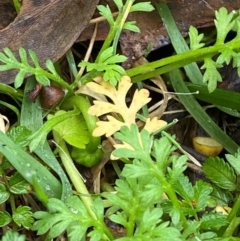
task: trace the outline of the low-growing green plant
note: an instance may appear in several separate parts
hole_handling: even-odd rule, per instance
[[[30,184],[18,173],[16,173],[10,177],[7,176],[5,172],[4,167],[7,169],[11,166],[9,163],[3,162],[1,166],[1,173],[0,173],[4,180],[0,184],[0,202],[1,206],[0,217],[0,228],[10,224],[11,222],[15,223],[11,226],[16,229],[13,225],[17,225],[19,227],[23,227],[26,229],[30,229],[34,221],[32,212],[30,206],[19,206],[17,207],[15,199],[16,199],[18,195],[28,194],[31,190]],[[3,209],[7,204],[11,204],[11,213]]]
[[[171,154],[176,148],[172,143],[175,139],[163,131],[161,139],[149,134],[146,130],[139,131],[137,125],[133,124],[129,127],[124,126],[114,135],[116,139],[121,141],[125,144],[113,151],[113,155],[120,158],[131,158],[132,162],[125,165],[119,178],[116,182],[115,192],[106,192],[97,197],[93,197],[92,210],[96,214],[95,218],[87,211],[78,196],[72,196],[64,203],[57,199],[49,199],[47,205],[48,211],[35,212],[34,217],[39,220],[34,223],[33,228],[40,235],[48,232],[46,240],[52,240],[67,229],[69,240],[81,240],[86,234],[87,229],[92,228],[88,235],[92,241],[103,240],[192,240],[234,240],[239,223],[238,213],[239,209],[239,197],[228,215],[214,210],[210,205],[213,201],[217,203],[233,201],[233,197],[223,200],[223,188],[234,187],[230,191],[235,191],[236,187],[235,168],[229,173],[225,161],[217,158],[212,158],[204,165],[206,169],[213,165],[216,171],[212,176],[208,170],[207,175],[221,189],[217,189],[210,183],[200,180],[193,185],[184,173],[186,167],[187,157]],[[125,228],[126,235],[121,238],[114,238],[104,222],[104,216]],[[227,159],[232,160],[233,167],[240,158],[228,154]],[[104,203],[106,199],[109,204],[108,209],[104,211]],[[225,168],[225,173],[221,172],[222,168]]]
[[[14,232],[10,230],[8,230],[2,237],[1,241],[8,241],[12,240],[25,241],[26,239],[25,235],[22,235],[17,232]]]

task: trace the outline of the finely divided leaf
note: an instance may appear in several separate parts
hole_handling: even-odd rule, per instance
[[[194,190],[191,182],[190,182],[188,177],[184,175],[180,175],[177,182],[174,183],[174,187],[176,192],[189,204],[192,205],[192,201],[194,196]]]
[[[34,221],[33,216],[33,214],[30,207],[28,206],[19,206],[14,212],[12,217],[13,217],[14,222],[19,226],[21,227],[22,226],[27,229],[29,229],[31,228]]]
[[[117,212],[117,213],[110,216],[109,219],[114,222],[123,226],[123,227],[127,227],[128,223],[126,217],[123,213]]]
[[[17,232],[11,231],[13,230],[8,230],[2,237],[2,241],[26,241],[26,236],[22,234],[20,234]]]
[[[133,32],[140,33],[140,31],[139,27],[136,26],[136,21],[132,21],[130,22],[125,22],[123,26],[123,29],[125,29]]]
[[[119,65],[117,65],[117,63],[121,63],[127,60],[127,57],[123,55],[115,54],[114,56],[113,51],[113,47],[110,47],[105,50],[100,55],[97,63],[91,63],[84,61],[83,61],[78,65],[81,67],[86,67],[88,72],[94,70],[94,69],[100,72],[104,71],[103,77],[104,81],[109,82],[112,86],[116,86],[119,81],[120,81],[122,76],[126,73],[124,69]]]
[[[11,50],[7,47],[2,50],[6,53],[4,54],[9,58],[5,58],[5,61],[1,60],[4,62],[8,63],[12,63],[13,65],[14,62],[18,62],[18,61]]]
[[[46,66],[48,69],[54,76],[59,77],[59,76],[54,66],[53,62],[49,59],[47,59],[46,62]]]
[[[151,174],[153,174],[152,173],[149,168],[150,168],[147,162],[142,162],[137,159],[134,159],[133,162],[133,164],[126,164],[122,172],[122,175],[125,177],[129,177],[136,178],[140,177],[145,178]],[[124,153],[124,149],[117,149],[115,153],[114,151],[114,155],[116,153],[122,153],[119,151],[123,151]]]
[[[41,69],[39,62],[38,57],[34,51],[32,50],[30,50],[28,51],[31,58],[36,68]]]
[[[230,63],[231,59],[235,57],[238,54],[230,48],[228,47],[223,48],[220,52],[221,53],[218,57],[216,63],[219,63],[217,64],[221,65],[225,63],[228,65]]]
[[[98,220],[104,220],[104,208],[102,199],[100,197],[96,197],[93,201],[93,205],[92,209],[94,212]]]
[[[218,186],[224,189],[226,189],[232,191],[236,189],[236,176],[232,167],[226,162],[218,157],[209,157],[205,162],[203,166],[203,170],[207,178],[209,179]]]
[[[159,139],[155,139],[153,145],[153,153],[152,153],[156,160],[157,165],[159,169],[165,171],[170,162],[170,161],[169,157],[172,151],[176,149],[171,143],[169,139],[167,137],[163,137]]]
[[[83,211],[79,212],[75,209],[72,209],[70,205],[69,207],[65,203],[58,199],[50,198],[48,201],[47,205],[49,212],[37,211],[39,212],[34,213],[34,217],[38,219],[33,225],[33,230],[37,230],[38,235],[42,235],[48,231],[47,240],[49,240],[56,237],[67,229],[77,224],[85,228],[80,229],[85,233],[86,229],[91,226],[92,219],[89,215],[84,205],[80,205],[83,209]],[[70,203],[75,200],[79,203],[78,197],[74,196],[69,197]],[[65,202],[68,203],[68,198]]]
[[[123,1],[121,0],[114,0],[115,3],[118,9],[119,12],[123,6]]]
[[[131,124],[130,128],[123,125],[120,131],[121,132],[115,133],[114,137],[126,144],[118,144],[114,145],[116,149],[111,153],[115,156],[119,157],[134,158],[147,161],[149,159],[152,140],[152,138],[149,133],[145,130],[142,130],[139,134],[138,128],[136,124]],[[126,153],[124,152],[127,151]]]
[[[190,26],[189,31],[190,44],[190,48],[191,50],[195,50],[201,48],[205,45],[204,43],[200,43],[204,36],[203,34],[198,35],[198,31],[194,26]]]
[[[112,13],[108,5],[107,6],[99,5],[98,4],[97,9],[98,9],[100,14],[105,17],[110,25],[113,25],[114,23],[114,21]]]
[[[103,63],[109,58],[112,56],[113,56],[113,48],[112,46],[103,51],[99,57],[98,63]]]
[[[41,73],[40,74],[36,73],[35,75],[37,82],[43,85],[44,86],[50,86],[50,81],[46,76]]]
[[[202,69],[206,69],[203,76],[203,83],[208,83],[208,87],[209,93],[213,92],[216,88],[217,86],[217,82],[221,82],[222,80],[222,78],[220,74],[217,69],[217,68],[221,67],[220,65],[215,62],[210,58],[205,58],[204,61],[204,65],[200,68]]]
[[[82,241],[85,236],[86,232],[88,228],[88,226],[86,225],[79,225],[79,223],[78,223],[71,225],[71,226],[68,231],[68,240],[71,241]]]
[[[27,57],[27,53],[25,49],[21,47],[19,50],[19,55],[22,63],[25,65],[29,66]]]
[[[142,216],[142,220],[140,221],[135,233],[136,235],[140,235],[149,233],[150,236],[153,230],[154,231],[157,225],[162,222],[161,218],[163,214],[163,212],[162,208],[157,208],[157,207],[151,210],[149,208],[145,210]]]
[[[187,167],[186,163],[188,158],[184,155],[183,155],[179,157],[177,156],[173,156],[171,157],[172,167],[167,167],[168,172],[169,176],[169,182],[172,184],[174,184],[178,179],[181,174],[185,171]]]
[[[130,12],[140,12],[138,11],[150,12],[154,10],[154,8],[151,4],[150,2],[144,2],[140,3],[137,3],[132,6],[130,10]]]
[[[20,87],[22,84],[24,80],[25,76],[27,73],[27,71],[22,69],[21,68],[15,78],[14,82],[14,86],[16,89]]]
[[[108,199],[114,205],[116,205],[120,207],[124,210],[128,208],[128,201],[130,201],[133,197],[133,191],[130,185],[126,180],[122,179],[117,179],[116,182],[116,186],[115,188],[117,192],[106,192],[102,193],[102,196]]]
[[[216,44],[223,44],[227,35],[229,32],[233,27],[235,23],[235,22],[233,19],[234,13],[232,12],[228,13],[227,9],[223,7],[222,7],[217,11],[215,11],[216,19],[217,20],[214,20],[216,28],[217,28],[217,39]]]
[[[237,56],[237,53],[230,48],[228,47],[226,47],[219,51],[221,53],[218,57],[216,63],[220,65],[224,64],[225,62],[228,66],[228,63],[229,65],[232,59],[233,58]]]
[[[102,239],[103,234],[104,234],[103,230],[99,229],[95,229],[89,233],[88,236],[89,236],[91,241],[101,241]]]
[[[115,54],[117,55],[112,55],[103,62],[106,64],[112,64],[119,63],[123,62],[127,60],[127,57],[123,55]]]

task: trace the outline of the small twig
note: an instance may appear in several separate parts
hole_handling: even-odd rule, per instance
[[[90,41],[89,46],[87,50],[86,54],[84,58],[84,61],[88,61],[92,52],[94,43],[96,38],[97,32],[98,24],[96,23],[93,34]],[[81,67],[78,73],[78,76],[82,76],[83,73],[85,69],[85,67]],[[81,86],[81,82],[78,82],[78,88],[82,87]]]
[[[102,16],[100,17],[98,17],[93,19],[89,21],[89,24],[93,24],[98,23],[104,21],[106,21],[106,18]],[[119,13],[120,12],[115,12],[111,14],[114,16],[114,17],[118,15]]]

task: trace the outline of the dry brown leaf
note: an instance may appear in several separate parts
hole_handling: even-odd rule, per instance
[[[61,0],[39,0],[35,1],[31,0],[24,0],[20,12],[13,21],[5,28],[0,30],[0,51],[2,51],[4,47],[9,47],[17,57],[19,48],[22,47],[26,49],[30,49],[35,51],[39,59],[41,65],[45,67],[45,60],[50,59],[54,62],[61,58],[72,45],[86,26],[91,18],[95,10],[99,0],[84,1],[84,0],[65,1]],[[16,71],[2,71],[0,77],[0,82],[9,84],[14,82]],[[0,2],[0,19],[2,19],[2,11],[7,12],[5,11],[11,10],[7,0],[1,1]]]
[[[9,128],[9,124],[10,126],[8,118],[5,116],[0,114],[0,131],[4,132],[5,134],[6,132]]]

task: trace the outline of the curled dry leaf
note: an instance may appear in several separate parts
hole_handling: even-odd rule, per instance
[[[4,132],[5,133],[9,128],[9,121],[7,117],[3,115],[0,114],[0,131]]]
[[[107,138],[119,130],[124,125],[129,126],[135,122],[137,112],[145,105],[150,102],[151,98],[149,98],[149,91],[145,89],[136,90],[133,96],[132,101],[129,107],[126,104],[126,97],[127,93],[132,86],[131,79],[127,76],[123,76],[121,80],[118,85],[118,88],[113,87],[107,82],[102,79],[101,80],[97,79],[97,82],[91,82],[87,84],[87,87],[93,91],[106,96],[112,100],[112,103],[100,100],[94,101],[94,105],[90,107],[88,113],[91,115],[101,116],[108,113],[116,113],[121,115],[123,121],[121,121],[112,116],[107,115],[107,121],[97,121],[97,128],[93,131],[93,136],[97,136],[106,135]],[[167,122],[155,118],[151,120],[147,119],[145,128],[151,133],[164,126]]]

